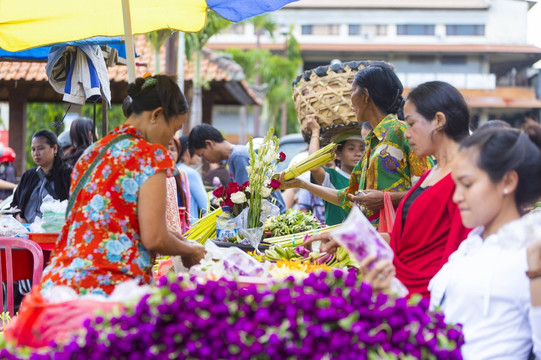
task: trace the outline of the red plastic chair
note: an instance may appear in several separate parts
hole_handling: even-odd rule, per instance
[[[4,256],[0,253],[0,312],[3,311],[4,306],[3,293],[3,287],[1,284],[4,280],[2,275],[5,273],[7,280],[7,307],[9,315],[14,317],[13,277],[14,269],[12,250],[19,250],[24,249],[28,251],[32,254],[33,258],[32,285],[36,285],[40,283],[43,271],[44,258],[42,248],[35,242],[31,240],[23,238],[18,238],[0,237],[0,248],[5,255]],[[3,256],[6,259],[5,265],[3,264]],[[17,266],[17,261],[14,265]]]

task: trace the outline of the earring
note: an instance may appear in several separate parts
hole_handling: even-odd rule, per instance
[[[506,187],[504,190],[504,195],[508,195],[508,190]]]
[[[157,120],[158,119],[154,118],[149,122],[152,124],[156,124]]]

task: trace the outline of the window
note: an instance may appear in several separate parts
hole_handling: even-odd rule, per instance
[[[301,28],[302,35],[339,35],[339,25],[335,24],[325,24],[323,25],[302,25]]]
[[[311,25],[302,25],[301,30],[302,35],[312,35],[313,33],[313,26]]]
[[[446,25],[446,34],[449,36],[484,36],[485,29],[485,25]]]
[[[411,55],[408,57],[410,63],[434,63],[435,61],[435,56],[431,55]]]
[[[408,24],[404,25],[397,25],[397,35],[410,35],[433,36],[435,33],[435,25],[417,24]]]
[[[351,36],[360,35],[361,27],[360,25],[356,24],[350,24],[349,27],[349,35]]]
[[[387,34],[387,25],[376,25],[376,30],[375,32],[376,36],[386,36]]]
[[[223,34],[228,34],[243,35],[245,31],[244,26],[244,24],[241,24],[237,23],[231,25],[225,29],[220,32]]]
[[[467,58],[466,56],[458,55],[443,55],[441,59],[441,63],[444,65],[465,65],[467,62]]]

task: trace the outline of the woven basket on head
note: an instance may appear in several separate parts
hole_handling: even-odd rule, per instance
[[[357,122],[351,103],[351,87],[354,77],[358,70],[368,67],[369,61],[354,61],[345,63],[323,66],[307,71],[293,82],[293,96],[301,132],[308,143],[311,133],[306,124],[306,115],[317,114],[319,124],[321,128],[321,140],[322,146],[344,131],[349,131],[355,129],[361,130],[361,123]]]

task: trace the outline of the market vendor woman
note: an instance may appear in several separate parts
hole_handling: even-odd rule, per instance
[[[69,194],[71,167],[64,163],[62,156],[62,152],[58,144],[58,140],[56,136],[52,131],[43,129],[38,131],[33,135],[31,145],[31,152],[33,160],[37,166],[26,171],[21,177],[21,181],[14,194],[11,207],[20,209],[20,213],[16,215],[17,220],[23,223],[32,223],[37,216],[41,217],[40,207],[44,198],[48,195],[60,201],[68,199]]]
[[[167,230],[165,217],[166,201],[166,170],[173,167],[173,161],[165,147],[187,119],[187,103],[181,91],[172,79],[163,75],[138,79],[129,85],[128,93],[132,100],[130,107],[131,113],[125,124],[115,129],[105,137],[91,146],[76,164],[72,176],[71,196],[66,222],[52,256],[50,265],[45,269],[41,285],[44,293],[58,285],[70,286],[79,294],[110,294],[118,283],[133,279],[138,280],[141,284],[150,283],[152,279],[152,267],[157,253],[165,255],[180,255],[186,267],[199,262],[204,255],[204,247],[194,242],[190,242]]]

